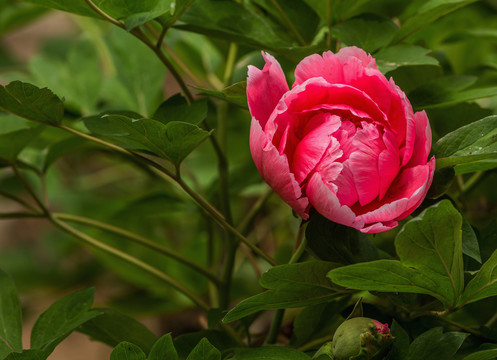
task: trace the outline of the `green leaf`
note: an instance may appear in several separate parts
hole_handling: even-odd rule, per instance
[[[307,249],[315,257],[322,260],[344,264],[348,264],[374,260],[378,259],[378,251],[365,234],[346,226],[331,221],[317,213],[312,216],[306,229]]]
[[[18,352],[22,351],[22,314],[20,300],[14,283],[11,277],[0,269],[0,358],[2,358],[12,351],[10,349]]]
[[[465,304],[477,301],[486,298],[497,295],[497,249],[483,265],[475,277],[468,283],[460,300],[459,304]]]
[[[333,344],[331,341],[322,345],[314,355],[312,359],[313,360],[334,360],[333,351]]]
[[[339,39],[345,44],[349,46],[356,46],[365,50],[366,52],[371,53],[389,44],[398,29],[396,25],[390,20],[353,18],[337,25],[332,28],[332,34]]]
[[[390,328],[391,329],[390,333],[394,337],[392,347],[385,360],[402,360],[406,359],[410,342],[408,333],[401,327],[395,319],[394,319]]]
[[[145,11],[137,12],[127,17],[124,23],[127,30],[129,31],[136,27],[144,24],[162,15],[168,14],[173,15],[175,11],[176,4],[176,0],[161,0],[157,1],[154,7],[150,6],[142,8]],[[146,1],[142,1],[142,4]]]
[[[463,287],[462,236],[462,217],[447,199],[425,210],[416,218],[408,222],[395,238],[396,249],[401,261],[383,260],[351,265],[332,270],[329,274],[330,279],[338,285],[361,290],[372,290],[386,292],[407,292],[428,294],[438,299],[448,308],[455,306]]]
[[[452,166],[471,163],[486,159],[497,159],[497,116],[490,116],[462,127],[446,135],[437,141],[432,148],[432,152],[436,158],[437,169]]]
[[[41,89],[31,84],[18,81],[14,81],[5,86],[0,86],[0,110],[6,111],[27,119],[38,122],[56,125],[61,123],[64,111],[64,106],[61,100],[50,90],[46,88]]]
[[[247,8],[243,5],[233,1],[225,0],[204,0],[195,2],[181,18],[183,25],[177,25],[178,28],[200,33],[206,35],[248,44],[252,46],[270,48],[289,46],[290,44],[278,38],[278,37],[265,19]]]
[[[2,35],[17,28],[19,28],[28,23],[34,20],[45,13],[46,9],[42,7],[34,6],[28,4],[17,2],[6,2],[4,1],[0,3],[0,35]]]
[[[483,350],[478,351],[467,356],[462,359],[465,360],[493,360],[497,358],[497,346],[494,344],[483,344],[479,349],[483,348]]]
[[[50,352],[39,350],[22,350],[24,351],[20,352],[11,353],[5,358],[2,360],[46,360],[50,354]]]
[[[462,252],[476,261],[481,264],[482,260],[481,259],[480,250],[479,246],[478,239],[472,227],[465,217],[463,217],[462,230]]]
[[[398,234],[395,240],[396,251],[403,265],[416,268],[423,272],[427,270],[449,279],[454,293],[451,299],[451,303],[462,292],[464,285],[464,270],[462,254],[462,216],[448,200],[444,200],[427,209],[416,218],[408,222]]]
[[[486,87],[482,88],[476,88],[463,91],[452,94],[446,98],[440,100],[436,103],[430,103],[420,106],[425,109],[429,109],[433,108],[444,107],[461,103],[484,98],[489,97],[497,96],[497,87]]]
[[[207,101],[204,99],[198,100],[189,105],[187,101],[180,93],[171,97],[161,104],[152,117],[154,119],[166,124],[173,121],[180,121],[195,125],[199,125],[207,116]]]
[[[476,1],[477,0],[432,0],[425,2],[417,2],[422,5],[413,13],[412,9],[408,9],[410,13],[405,13],[402,18],[407,19],[402,25],[392,42],[397,43],[403,40],[412,34],[441,17],[460,8]]]
[[[137,346],[131,343],[127,342],[122,342],[115,347],[110,356],[110,360],[146,360],[146,356],[144,352]]]
[[[130,150],[138,150],[147,151],[172,162],[177,166],[203,141],[211,134],[197,126],[184,122],[174,121],[164,124],[158,121],[150,119],[134,119],[120,115],[104,115],[99,118],[92,117],[84,119],[84,123],[91,132],[97,136],[106,138],[115,144]]]
[[[235,356],[231,359],[236,360],[252,360],[256,359],[273,360],[310,360],[311,358],[304,353],[292,348],[281,346],[263,346],[256,348],[249,348],[237,349],[235,352]]]
[[[181,335],[174,339],[174,346],[176,349],[179,359],[186,359],[187,357],[203,338],[206,338],[214,347],[218,349],[224,353],[226,350],[234,348],[239,345],[235,340],[230,337],[226,336],[225,333],[218,330],[202,330],[195,332]]]
[[[221,360],[221,355],[220,351],[213,346],[206,338],[203,338],[198,344],[192,351],[189,355],[186,360]]]
[[[223,322],[231,322],[242,318],[260,310],[291,308],[305,306],[329,301],[339,296],[343,296],[343,292],[337,291],[325,276],[329,271],[337,266],[336,264],[322,261],[310,261],[308,262],[275,266],[262,275],[259,282],[261,286],[270,290],[264,292],[246,299],[239,303],[235,308],[231,309],[225,317]]]
[[[208,89],[197,87],[192,87],[194,88],[205,93],[205,94],[213,96],[227,101],[244,108],[248,108],[246,93],[246,82],[245,80],[234,84],[228,87],[221,91],[218,90]]]
[[[55,346],[59,343],[73,331],[81,325],[99,315],[101,312],[94,310],[89,310],[93,302],[94,292],[94,288],[89,288],[66,296],[56,301],[45,311],[39,316],[34,325],[31,334],[31,348],[52,352]]]
[[[86,322],[77,329],[77,331],[88,335],[93,339],[114,347],[120,343],[125,341],[130,342],[140,347],[146,353],[150,352],[157,338],[150,330],[137,320],[111,309],[95,309],[102,314]]]
[[[161,360],[165,359],[170,360],[178,360],[178,355],[174,346],[171,334],[166,334],[156,341],[151,350],[147,360]]]
[[[379,69],[382,73],[387,73],[400,67],[404,66],[427,65],[439,65],[437,59],[427,55],[432,51],[415,45],[396,45],[384,49],[375,54],[375,58]]]
[[[426,360],[451,360],[465,339],[469,334],[458,332],[451,332],[443,333],[442,327],[437,327],[427,331],[419,336],[414,340],[409,348],[408,354],[406,360],[417,360],[421,359]]]
[[[31,142],[44,130],[44,126],[38,126],[30,128],[24,129],[0,135],[0,158],[10,162],[14,162],[21,151]]]

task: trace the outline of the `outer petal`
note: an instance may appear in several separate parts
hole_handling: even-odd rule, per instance
[[[279,194],[283,200],[287,203],[304,219],[308,218],[307,210],[309,202],[303,195],[299,185],[296,181],[294,176],[290,171],[288,161],[285,155],[280,155],[278,151],[263,131],[259,122],[253,116],[252,120],[250,134],[250,149],[256,166],[262,177],[275,192]]]
[[[415,140],[413,146],[413,152],[411,157],[409,161],[408,167],[414,166],[416,165],[425,163],[431,148],[432,137],[431,130],[425,110],[414,114],[415,134]]]
[[[360,60],[361,64],[364,68],[368,67],[369,68],[377,69],[376,63],[374,58],[370,55],[369,55],[363,50],[359,48],[354,46],[349,46],[351,47],[346,47],[339,50],[339,51],[336,55],[343,64],[350,58],[356,58]]]
[[[248,104],[251,114],[261,123],[261,127],[264,129],[266,122],[281,98],[289,89],[284,74],[280,65],[274,57],[266,53],[261,52],[266,62],[265,67],[261,70],[253,66],[248,66],[247,93]]]
[[[313,77],[321,77],[331,84],[338,83],[343,83],[343,73],[340,61],[335,54],[329,51],[323,53],[323,56],[316,54],[308,56],[301,61],[297,66],[295,72],[295,81],[292,87],[300,84]]]
[[[309,201],[318,212],[327,218],[335,222],[358,229],[361,229],[365,223],[357,219],[355,213],[347,206],[342,206],[339,201],[335,193],[328,187],[325,184],[319,173],[315,173],[311,178],[307,186],[306,190]]]

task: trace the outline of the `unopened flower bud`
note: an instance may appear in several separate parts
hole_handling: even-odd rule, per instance
[[[383,324],[373,319],[362,317],[358,317],[345,321],[339,326],[334,334],[332,352],[335,360],[368,360],[372,358],[388,345],[388,341],[392,338],[390,334],[390,330],[387,324]]]

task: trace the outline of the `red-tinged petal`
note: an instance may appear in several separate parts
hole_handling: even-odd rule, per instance
[[[363,129],[359,129],[353,139],[353,144],[356,150],[350,154],[348,161],[350,169],[353,175],[355,185],[359,199],[359,203],[363,206],[371,202],[378,197],[380,186],[380,175],[379,170],[378,157],[385,148],[377,128],[373,125],[364,123]]]
[[[390,230],[394,228],[398,225],[398,221],[390,221],[386,222],[382,222],[367,226],[359,230],[364,233],[369,233],[373,234],[383,232]]]
[[[383,142],[386,148],[379,154],[378,161],[380,178],[379,193],[379,200],[381,201],[387,192],[390,186],[396,177],[399,171],[400,167],[400,160],[398,148],[398,145],[396,141],[395,134],[392,132],[387,130],[383,136]]]
[[[293,172],[298,183],[302,183],[303,181],[322,159],[325,152],[330,145],[332,139],[331,136],[340,126],[340,118],[328,113],[319,113],[311,118],[307,125],[311,129],[310,130],[299,143],[296,148],[291,166],[292,172]]]
[[[315,173],[311,178],[307,186],[306,192],[310,203],[318,212],[330,220],[341,224],[359,229],[363,227],[364,223],[356,219],[356,216],[352,210],[347,206],[342,206],[339,201],[336,195],[329,187],[325,185],[321,176],[319,173]]]
[[[323,52],[323,56],[316,54],[308,56],[301,61],[297,66],[295,70],[295,81],[292,87],[301,84],[307,80],[314,77],[321,77],[331,84],[336,83],[343,83],[343,79],[342,66],[339,59],[331,51]]]
[[[425,110],[414,114],[415,136],[415,140],[413,145],[413,149],[412,155],[407,166],[410,167],[421,164],[424,164],[427,160],[428,155],[430,151],[432,138],[431,130]]]
[[[251,122],[250,139],[250,149],[254,162],[262,177],[274,191],[304,219],[308,218],[307,208],[309,203],[307,198],[303,196],[301,189],[294,176],[290,171],[288,161],[285,155],[280,155],[277,149],[263,131],[258,121],[253,117]]]
[[[289,89],[288,85],[281,67],[275,58],[268,54],[263,52],[262,54],[266,63],[263,69],[261,70],[253,66],[248,66],[247,93],[248,104],[251,114],[261,123],[261,127],[264,129],[266,122],[281,98]]]
[[[345,205],[350,207],[358,201],[358,196],[354,181],[353,175],[350,169],[349,162],[347,159],[343,164],[342,171],[334,182],[337,188],[337,192],[336,194],[341,204]]]
[[[423,200],[431,184],[435,165],[433,157],[428,164],[415,166],[415,167],[406,169],[400,174],[392,185],[386,197],[381,201],[375,201],[362,208],[352,207],[355,212],[360,214],[357,218],[367,224],[371,224],[395,220],[401,220],[413,212]]]

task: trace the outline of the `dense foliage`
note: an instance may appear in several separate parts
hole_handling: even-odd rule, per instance
[[[44,360],[74,330],[113,347],[111,359],[238,359],[341,359],[347,346],[338,343],[340,337],[358,346],[354,359],[497,359],[497,190],[497,2],[493,0],[291,0],[0,0],[0,35],[4,37],[60,10],[72,20],[76,33],[47,40],[27,62],[20,61],[6,44],[0,46],[0,219],[15,220],[16,231],[2,236],[0,257],[0,359]],[[416,211],[391,230],[373,235],[333,222],[309,207],[303,220],[263,182],[249,151],[250,114],[247,102],[247,65],[263,68],[262,50],[278,58],[289,84],[293,84],[295,67],[306,55],[334,51],[353,45],[373,55],[380,71],[405,91],[414,111],[426,111],[433,136],[431,151],[436,167],[429,193]],[[22,345],[22,307],[16,286],[27,296],[39,287],[67,293],[40,315],[31,332],[31,343]],[[144,314],[167,318],[180,312],[190,314],[187,324],[177,321],[167,334],[155,334],[135,319]],[[105,295],[98,307],[93,306],[95,290]]]

